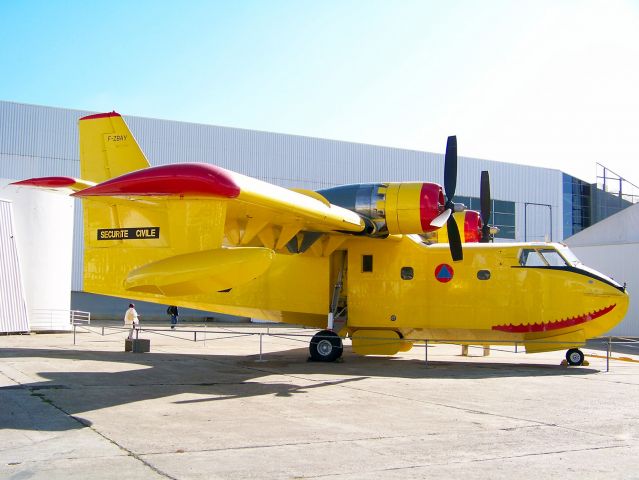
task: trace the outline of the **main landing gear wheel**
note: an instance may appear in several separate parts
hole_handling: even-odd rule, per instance
[[[574,348],[570,349],[566,352],[566,358],[568,365],[575,366],[579,366],[583,365],[585,357],[582,351],[578,349]]]
[[[312,338],[309,346],[310,358],[312,361],[333,362],[342,356],[343,350],[343,346],[341,338],[335,333],[329,330],[324,330],[315,334]]]

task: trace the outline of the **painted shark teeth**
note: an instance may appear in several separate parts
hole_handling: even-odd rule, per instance
[[[496,330],[513,333],[527,333],[551,331],[574,326],[593,320],[607,314],[615,308],[616,304],[611,305],[596,311],[584,313],[583,314],[568,318],[549,322],[533,323],[514,325],[513,324],[492,326],[492,330]]]

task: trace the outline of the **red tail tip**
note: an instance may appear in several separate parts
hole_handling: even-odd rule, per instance
[[[118,113],[114,111],[111,112],[94,114],[80,118],[80,120],[85,120],[101,118],[112,117],[118,117],[122,116]]]

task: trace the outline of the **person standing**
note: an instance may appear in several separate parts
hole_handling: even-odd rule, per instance
[[[167,308],[167,312],[170,316],[171,325],[171,329],[174,329],[178,322],[179,313],[178,312],[178,307],[176,306],[170,306]]]
[[[124,317],[124,323],[125,327],[132,327],[128,335],[127,339],[133,339],[133,333],[139,326],[139,316],[137,312],[133,303],[130,303]]]

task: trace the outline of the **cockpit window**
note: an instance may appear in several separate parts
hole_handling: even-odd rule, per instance
[[[520,265],[527,267],[542,267],[546,266],[555,267],[563,267],[567,266],[567,263],[561,255],[554,249],[523,249],[520,256]]]
[[[525,249],[521,251],[520,260],[520,265],[523,266],[529,267],[546,266],[546,263],[540,255],[537,250],[531,249]]]
[[[563,267],[568,266],[566,262],[563,258],[556,250],[552,249],[544,249],[539,251],[548,264],[549,266],[558,267]]]

